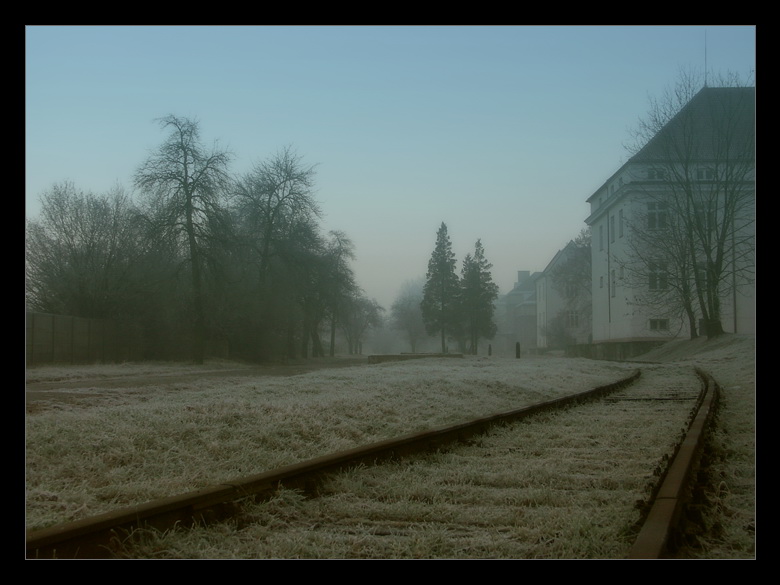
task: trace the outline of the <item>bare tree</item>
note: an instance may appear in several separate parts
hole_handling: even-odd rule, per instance
[[[239,225],[240,241],[257,273],[255,293],[258,299],[258,313],[251,318],[256,327],[262,328],[264,337],[272,336],[274,331],[284,330],[286,357],[294,357],[299,351],[303,357],[308,357],[310,342],[313,355],[322,355],[324,350],[320,335],[320,324],[325,319],[332,304],[333,284],[339,276],[344,276],[347,259],[352,252],[347,238],[342,234],[341,244],[326,241],[319,232],[320,207],[314,196],[315,167],[305,164],[292,147],[287,146],[265,160],[258,162],[235,186],[231,199],[233,211]]]
[[[193,358],[196,363],[203,363],[205,347],[205,322],[202,275],[204,255],[208,252],[209,243],[220,223],[222,214],[221,199],[230,184],[228,169],[232,155],[216,146],[207,152],[201,142],[198,122],[185,118],[170,115],[158,121],[162,129],[171,132],[164,143],[140,166],[135,175],[135,185],[149,196],[148,216],[152,225],[162,233],[170,232],[176,237],[180,237],[187,254],[191,276],[194,331]]]
[[[329,233],[329,240],[326,245],[324,266],[325,272],[323,282],[325,286],[324,295],[330,319],[330,343],[329,354],[332,358],[335,354],[336,334],[339,320],[346,312],[347,302],[359,289],[355,281],[355,277],[349,262],[355,259],[354,244],[343,231],[334,230]]]
[[[144,286],[140,264],[143,253],[143,245],[136,212],[128,194],[119,186],[106,195],[96,195],[78,190],[71,182],[55,185],[41,196],[42,207],[40,217],[26,221],[26,294],[28,307],[35,310],[92,318],[119,318],[129,315],[139,305]]]
[[[341,328],[347,340],[349,354],[361,354],[363,336],[369,329],[382,325],[382,316],[385,310],[375,299],[369,299],[361,294],[356,294],[347,301],[344,315],[341,322]]]
[[[427,338],[421,307],[423,296],[424,279],[413,281],[405,283],[391,307],[392,324],[394,328],[404,332],[409,343],[411,352],[416,353],[418,341]]]
[[[656,294],[656,303],[666,303],[667,309],[685,314],[691,325],[692,336],[696,334],[695,323],[698,314],[708,336],[722,334],[722,300],[730,294],[734,299],[739,285],[752,282],[755,274],[755,88],[741,85],[735,76],[722,80],[723,87],[703,87],[694,74],[683,74],[676,87],[651,104],[650,111],[638,126],[632,161],[650,178],[642,192],[647,207],[632,220],[633,254],[624,267],[639,280],[644,280]]]
[[[249,174],[238,182],[233,193],[233,203],[243,221],[245,239],[253,249],[258,261],[262,283],[266,283],[272,258],[279,255],[300,222],[313,222],[321,218],[321,209],[313,194],[315,178],[315,167],[304,165],[301,157],[289,146],[284,148],[268,159],[257,163]]]

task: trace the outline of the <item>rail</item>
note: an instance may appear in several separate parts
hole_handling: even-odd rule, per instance
[[[689,498],[692,478],[700,460],[704,445],[708,428],[712,421],[720,392],[720,387],[712,376],[697,368],[696,373],[702,381],[702,391],[688,428],[683,439],[672,458],[654,499],[653,503],[638,535],[628,554],[628,559],[660,559],[669,556],[675,546],[675,538]]]
[[[630,375],[613,383],[510,411],[476,419],[463,423],[423,432],[415,433],[328,455],[225,483],[63,524],[29,532],[26,541],[27,558],[107,558],[111,556],[112,542],[126,540],[135,529],[144,527],[165,530],[177,525],[191,525],[201,522],[206,523],[228,517],[235,508],[235,502],[251,497],[259,500],[270,497],[282,486],[309,491],[314,489],[322,475],[363,464],[368,465],[382,461],[434,450],[486,432],[493,425],[509,423],[540,412],[598,398],[627,386],[639,378],[642,371],[637,370]]]

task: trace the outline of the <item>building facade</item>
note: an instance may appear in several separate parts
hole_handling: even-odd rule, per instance
[[[622,358],[645,351],[654,345],[673,339],[717,332],[755,333],[755,88],[704,88],[658,131],[654,137],[588,198],[590,214],[586,221],[591,230],[592,278],[592,339],[598,357]]]
[[[502,316],[499,320],[496,338],[499,352],[504,355],[515,355],[518,344],[522,353],[534,353],[537,348],[537,296],[536,281],[541,274],[528,271],[518,271],[517,280],[512,290],[501,298],[498,303],[499,312]]]
[[[585,284],[579,276],[583,270],[590,270],[590,258],[582,255],[591,253],[589,248],[580,247],[572,240],[556,254],[536,280],[537,318],[537,346],[540,350],[559,349],[572,350],[574,346],[587,345],[591,340],[591,310],[592,302],[589,283]]]

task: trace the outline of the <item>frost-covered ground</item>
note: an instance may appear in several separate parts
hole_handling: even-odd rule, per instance
[[[27,528],[38,528],[201,487],[374,441],[507,410],[572,391],[583,390],[626,376],[637,364],[558,358],[511,359],[493,358],[450,358],[368,365],[306,373],[290,377],[259,377],[231,376],[229,370],[243,366],[226,363],[208,364],[200,370],[225,369],[221,377],[178,378],[193,369],[172,365],[116,366],[112,368],[38,368],[28,371],[27,382],[56,379],[83,380],[75,385],[89,395],[80,401],[50,402],[26,417]],[[755,522],[754,484],[755,346],[752,338],[728,337],[715,343],[696,342],[674,346],[646,358],[699,365],[711,371],[724,387],[722,426],[718,441],[724,455],[719,470],[724,479],[717,495],[724,517],[713,520],[722,524],[720,541],[710,541],[707,557],[734,558],[734,547],[741,547],[739,554],[751,555],[749,537]],[[155,387],[112,387],[100,380],[137,372],[143,376],[165,373],[171,378]]]

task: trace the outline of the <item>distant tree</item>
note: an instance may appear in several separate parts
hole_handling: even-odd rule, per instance
[[[321,217],[321,208],[314,196],[315,174],[314,166],[305,165],[302,158],[288,145],[266,160],[256,163],[251,171],[238,181],[233,192],[233,204],[242,222],[244,240],[252,249],[256,258],[262,285],[267,283],[272,259],[280,255],[288,246],[290,238],[301,223],[315,224]]]
[[[340,249],[336,239],[329,243],[320,232],[321,208],[314,195],[316,168],[303,162],[303,158],[288,145],[266,159],[256,163],[250,172],[237,181],[232,192],[231,206],[238,228],[240,245],[254,275],[249,277],[255,302],[251,315],[247,315],[246,326],[256,328],[253,338],[261,356],[281,351],[288,357],[295,357],[300,350],[302,357],[308,357],[310,345],[313,356],[325,352],[320,336],[320,324],[332,311],[335,283],[352,276],[345,273],[350,244],[345,236]]]
[[[405,284],[391,307],[392,328],[403,331],[410,345],[410,351],[415,354],[418,342],[426,337],[425,323],[423,319],[421,304],[423,297],[424,280],[410,281]]]
[[[697,74],[682,73],[675,87],[659,99],[653,101],[646,117],[641,120],[635,133],[634,160],[643,163],[654,173],[655,181],[649,184],[643,195],[648,203],[648,211],[637,215],[632,224],[632,257],[623,268],[636,280],[651,284],[644,302],[665,303],[670,312],[679,311],[688,317],[692,337],[696,337],[696,315],[700,315],[708,337],[722,334],[722,300],[727,294],[736,295],[738,284],[754,282],[755,271],[755,91],[734,76],[719,80],[720,87],[707,88]],[[688,107],[694,100],[697,107]]]
[[[494,304],[498,296],[498,286],[493,282],[491,272],[492,264],[486,260],[481,240],[477,240],[473,256],[469,253],[464,259],[460,284],[460,295],[459,312],[465,328],[465,333],[468,340],[468,352],[477,355],[479,338],[492,339],[497,331],[497,327],[494,321]]]
[[[329,233],[329,240],[326,246],[325,255],[325,295],[327,307],[330,318],[330,346],[329,353],[331,357],[335,355],[336,335],[338,323],[345,313],[348,302],[359,290],[355,280],[354,273],[349,262],[355,258],[353,242],[343,231],[334,230]]]
[[[366,332],[373,327],[382,326],[384,309],[375,299],[369,299],[361,294],[355,294],[347,300],[341,321],[341,328],[347,340],[349,354],[357,354],[361,352],[362,341]]]
[[[560,313],[548,321],[542,332],[547,338],[548,347],[552,349],[564,349],[569,346],[576,344],[576,340],[571,334],[571,329],[566,322],[566,317],[564,313]]]
[[[455,271],[456,262],[446,225],[443,221],[437,233],[436,244],[429,261],[421,306],[426,329],[430,336],[440,332],[442,353],[447,352],[446,337],[455,329],[460,289],[458,276]]]
[[[107,195],[96,195],[78,190],[71,182],[55,185],[41,196],[41,210],[39,218],[27,220],[26,229],[26,293],[28,308],[39,311],[91,318],[121,318],[129,316],[142,305],[142,298],[149,283],[142,266],[144,251],[142,232],[134,205],[124,189],[118,186]]]
[[[180,238],[187,254],[191,276],[194,343],[192,349],[193,358],[196,363],[203,363],[205,347],[205,315],[203,285],[203,262],[222,220],[221,199],[231,182],[228,170],[231,154],[216,147],[208,151],[201,145],[199,126],[196,121],[170,115],[158,121],[162,129],[171,131],[168,138],[138,169],[135,175],[135,185],[148,196],[148,217],[151,224],[161,233],[170,232]]]

